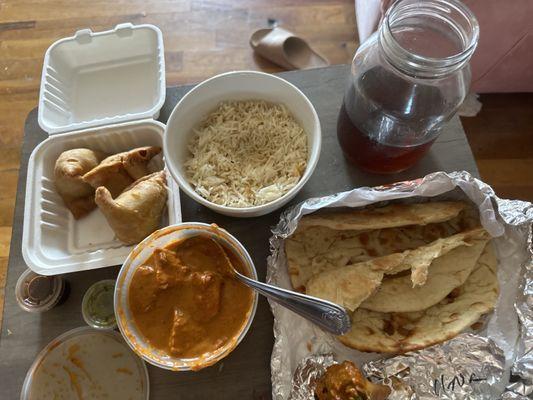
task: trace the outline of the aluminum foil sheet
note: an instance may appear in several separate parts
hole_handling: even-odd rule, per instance
[[[502,351],[489,339],[470,334],[463,334],[441,345],[395,357],[368,362],[361,367],[368,379],[376,383],[385,384],[391,388],[390,400],[432,400],[445,399],[492,400],[498,397],[502,390],[501,386],[505,369],[505,358]],[[313,392],[316,382],[323,374],[328,366],[338,362],[332,353],[305,357],[294,371],[290,400],[313,400]]]
[[[500,284],[500,295],[494,311],[487,319],[484,328],[476,333],[462,334],[454,339],[424,350],[390,358],[378,353],[362,353],[346,347],[302,318],[276,304],[270,303],[275,318],[274,327],[275,341],[271,361],[273,399],[278,400],[312,399],[312,392],[299,392],[310,383],[311,371],[324,371],[327,362],[317,362],[317,355],[323,360],[333,360],[323,355],[328,355],[338,361],[349,359],[362,367],[376,382],[386,377],[385,383],[397,385],[390,399],[455,399],[522,399],[533,398],[533,264],[532,241],[533,205],[525,201],[499,199],[490,186],[463,171],[451,173],[437,172],[420,179],[372,188],[364,187],[319,198],[312,198],[284,212],[270,239],[271,254],[268,260],[267,282],[290,289],[283,243],[295,230],[302,216],[327,207],[361,207],[375,203],[385,204],[390,201],[415,202],[434,200],[468,200],[478,207],[482,224],[492,236],[499,262],[498,277]],[[435,396],[436,384],[440,394]]]
[[[382,359],[365,364],[362,369],[367,376],[391,386],[393,391],[397,398],[403,398],[405,392],[400,393],[394,388],[393,381],[400,381],[412,390],[409,399],[436,400],[440,399],[453,400],[461,399],[470,400],[494,400],[504,391],[502,385],[505,366],[505,358],[502,350],[497,347],[492,340],[469,334],[462,334],[451,340],[439,345],[387,359]]]
[[[291,391],[289,396],[289,400],[315,400],[314,391],[317,381],[325,372],[328,367],[339,362],[332,353],[328,354],[322,354],[312,355],[305,358],[299,363],[294,373]],[[390,400],[408,400],[415,399],[413,390],[401,380],[391,376],[389,380],[385,380],[374,379],[374,382],[386,384],[393,388],[392,392],[388,398]],[[400,371],[405,368],[400,367]]]
[[[337,362],[332,354],[316,355],[307,357],[300,362],[294,373],[289,400],[314,400],[314,395],[313,395],[316,382],[325,372],[328,367],[337,363]]]
[[[529,400],[532,398],[529,396],[525,396],[518,394],[514,392],[507,392],[502,395],[502,400]]]

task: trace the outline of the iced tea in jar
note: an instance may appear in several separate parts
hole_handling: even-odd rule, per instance
[[[470,82],[469,61],[477,45],[479,34],[479,26],[472,12],[458,0],[399,0],[390,7],[376,32],[359,47],[353,59],[350,78],[338,119],[337,132],[340,144],[347,159],[367,171],[378,173],[393,173],[402,171],[413,165],[427,152],[442,130],[443,126],[453,117],[467,94]]]

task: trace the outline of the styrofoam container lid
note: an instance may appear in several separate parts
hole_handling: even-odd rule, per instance
[[[58,40],[47,49],[44,59],[39,99],[38,122],[42,129],[51,134],[77,130],[92,127],[148,118],[156,118],[165,100],[165,69],[163,40],[161,31],[154,25],[135,25],[125,23],[116,26],[113,30],[94,33],[89,29],[80,30],[72,37]]]
[[[82,219],[75,220],[64,204],[55,188],[53,171],[55,162],[63,151],[82,147],[101,151],[110,155],[142,146],[162,146],[164,125],[152,119],[157,117],[165,99],[166,88],[163,38],[160,30],[155,25],[123,23],[111,30],[93,33],[89,28],[78,31],[74,36],[58,40],[45,53],[39,99],[38,124],[51,136],[33,150],[28,163],[22,248],[23,258],[30,269],[41,275],[54,275],[121,264],[133,247],[119,242],[98,208]],[[162,226],[182,221],[178,186],[167,176],[168,192],[167,212],[163,215]],[[152,171],[166,169],[161,155],[152,159]]]

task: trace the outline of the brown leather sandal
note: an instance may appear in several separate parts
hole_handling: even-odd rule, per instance
[[[250,39],[250,45],[258,54],[274,63],[287,69],[305,69],[329,66],[329,62],[321,55],[310,47],[306,41],[291,32],[279,27],[272,28],[260,29],[253,33]]]

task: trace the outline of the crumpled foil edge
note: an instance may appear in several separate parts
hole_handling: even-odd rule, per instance
[[[515,226],[523,226],[527,235],[527,250],[528,258],[523,267],[524,275],[519,287],[519,294],[514,306],[520,322],[520,336],[517,344],[518,348],[517,355],[511,369],[515,381],[508,385],[505,392],[502,396],[503,400],[514,399],[523,400],[533,398],[533,204],[525,201],[501,199],[495,196],[499,214],[507,224]]]
[[[519,377],[517,381],[512,383],[507,387],[507,391],[502,398],[505,399],[527,399],[533,397],[533,228],[531,223],[526,226],[528,230],[527,249],[529,258],[524,266],[524,278],[520,284],[519,289],[519,295],[515,303],[515,307],[520,323],[520,339],[518,343],[518,349],[517,356],[514,362],[511,370],[512,374]],[[522,206],[523,214],[516,215],[511,212],[508,213],[506,222],[513,224],[524,224],[528,221],[533,221],[533,208],[531,203],[525,204],[526,202],[515,203]],[[508,208],[512,210],[511,200],[499,200],[497,204],[503,208],[504,215]],[[522,221],[521,216],[528,218]],[[514,397],[506,393],[513,393]]]
[[[506,360],[503,351],[489,338],[469,333],[463,333],[441,344],[428,347],[418,351],[410,352],[390,358],[384,358],[363,364],[362,369],[367,377],[389,386],[393,391],[387,400],[411,400],[432,399],[455,400],[459,399],[470,400],[494,400],[503,390],[503,386],[506,380],[504,375]]]
[[[520,324],[520,332],[517,345],[518,349],[511,370],[515,380],[507,386],[501,398],[505,400],[513,399],[522,400],[528,399],[533,393],[533,236],[532,232],[533,220],[533,204],[525,201],[501,199],[497,197],[493,189],[488,185],[464,171],[451,172],[453,173],[436,172],[415,180],[375,187],[363,187],[322,197],[311,198],[283,212],[277,226],[272,229],[273,236],[269,240],[271,253],[267,261],[267,282],[273,284],[278,283],[279,275],[276,266],[281,255],[279,250],[284,240],[294,232],[301,217],[315,210],[327,207],[358,190],[362,195],[361,203],[351,202],[350,207],[363,206],[372,202],[371,192],[386,192],[388,196],[382,196],[382,200],[399,199],[417,196],[430,197],[440,195],[458,187],[476,204],[494,217],[494,209],[491,205],[487,207],[487,203],[496,204],[497,212],[506,224],[519,227],[527,233],[528,259],[523,267],[524,275],[519,288],[519,295],[514,304]],[[287,348],[283,327],[276,317],[282,310],[279,305],[269,301],[274,317],[274,343],[271,360],[272,392],[273,399],[284,400],[288,397],[289,388],[282,387],[287,378],[281,375],[282,352]],[[487,226],[484,222],[490,216],[480,213],[482,225],[495,237],[500,236],[506,231],[504,226]],[[425,192],[422,196],[419,189],[424,186]]]

